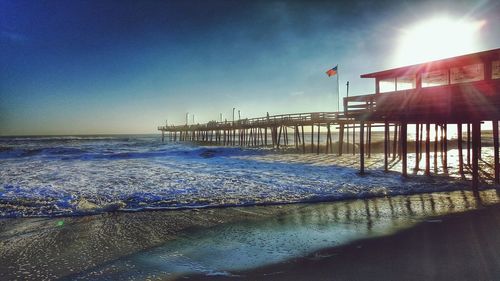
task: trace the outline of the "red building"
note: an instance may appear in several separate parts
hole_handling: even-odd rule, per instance
[[[348,116],[371,121],[403,121],[425,123],[465,123],[475,120],[496,120],[500,118],[500,49],[486,51],[414,65],[361,75],[362,78],[375,78],[375,94],[351,97],[344,99],[344,107]]]

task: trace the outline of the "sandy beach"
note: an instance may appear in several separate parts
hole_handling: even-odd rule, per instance
[[[54,279],[73,280],[193,280],[408,280],[489,280],[498,274],[499,263],[497,253],[500,248],[499,230],[496,225],[500,218],[499,196],[495,190],[484,190],[478,200],[471,192],[463,191],[377,198],[324,203],[169,211],[119,212],[82,217],[0,219],[0,276],[2,280],[25,279],[50,280]]]

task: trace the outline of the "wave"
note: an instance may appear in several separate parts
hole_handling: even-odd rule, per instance
[[[63,147],[39,148],[21,148],[7,147],[0,150],[0,159],[15,158],[27,157],[40,156],[75,155],[83,154],[88,151],[79,148]]]
[[[418,177],[411,180],[398,178],[392,185],[383,187],[377,186],[379,173],[375,173],[370,176],[365,176],[363,180],[367,183],[372,182],[373,186],[349,186],[349,188],[337,188],[333,190],[321,187],[313,191],[306,188],[296,188],[292,187],[282,188],[278,186],[263,188],[254,194],[250,192],[222,192],[209,186],[187,187],[169,190],[168,192],[161,190],[149,192],[141,191],[126,193],[90,194],[83,192],[61,190],[52,186],[28,187],[5,185],[0,190],[0,217],[43,217],[91,215],[105,212],[120,211],[173,210],[199,208],[210,208],[275,205],[298,203],[329,202],[333,201],[402,195],[406,195],[436,192],[446,192],[466,189],[467,183],[462,183],[439,177],[429,180],[422,181],[423,177]]]
[[[45,136],[47,137],[39,136],[33,136],[11,137],[0,137],[0,142],[46,142],[69,141],[91,141],[114,140],[118,140],[125,141],[133,139],[137,139],[132,136],[123,135],[125,136]]]
[[[152,147],[147,150],[143,150],[143,146],[135,145],[129,147],[121,145],[121,151],[116,151],[117,149],[106,147],[99,148],[99,147],[80,148],[74,147],[31,147],[27,148],[5,147],[0,147],[0,159],[31,157],[39,156],[51,159],[70,160],[112,160],[142,158],[151,158],[169,156],[210,158],[222,156],[255,155],[262,154],[265,150],[253,150],[236,148],[218,147],[213,147],[191,148],[185,146],[171,147],[160,149],[156,147]],[[141,148],[141,152],[133,149],[138,147]]]

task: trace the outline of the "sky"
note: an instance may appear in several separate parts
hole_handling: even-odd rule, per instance
[[[401,59],[401,39],[407,31],[417,24],[436,17],[447,17],[452,19],[482,23],[470,47],[471,52],[500,48],[500,5],[498,1],[383,1],[212,1],[176,0],[166,1],[66,1],[60,0],[44,1],[0,0],[0,135],[24,135],[154,133],[159,124],[184,124],[186,113],[198,123],[219,119],[219,114],[232,121],[232,109],[240,110],[242,119],[277,114],[337,110],[337,78],[341,97],[346,95],[346,81],[350,82],[349,95],[372,94],[375,83],[370,79],[360,79],[362,74],[404,65]],[[339,77],[329,77],[324,72],[337,64]],[[429,48],[434,42],[421,42],[423,48]]]

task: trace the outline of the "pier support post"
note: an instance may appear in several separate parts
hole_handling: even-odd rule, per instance
[[[319,123],[318,125],[317,140],[317,146],[316,151],[317,155],[319,155],[320,149],[320,130],[321,128]]]
[[[398,145],[398,158],[401,159],[402,153],[402,124],[399,125],[400,130],[399,128]]]
[[[327,126],[327,135],[326,142],[325,153],[327,154],[329,153],[329,149],[331,144],[331,134],[330,123],[328,123]]]
[[[259,146],[259,144],[260,128],[255,128],[254,131],[254,133],[253,146]]]
[[[330,149],[329,148],[330,153],[334,154],[332,153],[334,153],[333,148],[333,142],[331,130],[330,131],[329,145]]]
[[[480,134],[480,136],[478,146],[478,151],[479,159],[482,159],[482,139]],[[478,130],[481,130],[481,125],[482,125],[480,121],[480,129]]]
[[[261,141],[261,146],[265,146],[264,134],[263,130],[264,132],[263,128],[259,128],[260,137]]]
[[[277,130],[277,127],[271,127],[271,139],[273,142],[273,147],[277,146],[276,145],[277,134],[278,135],[276,132]]]
[[[402,122],[401,127],[401,131],[400,129],[401,135],[401,149],[402,167],[402,174],[405,178],[407,175],[407,124],[406,122]]]
[[[255,128],[251,128],[250,131],[249,146],[251,147],[255,146]]]
[[[162,129],[162,144],[164,141],[164,133],[165,133]]]
[[[302,124],[301,128],[302,142],[302,147],[303,153],[306,153],[305,142],[304,126]]]
[[[423,146],[423,132],[424,124],[422,124],[424,123],[420,124],[420,132],[419,147],[420,147],[419,150],[420,151],[419,158],[421,161],[423,152],[424,149]]]
[[[419,123],[416,123],[415,126],[416,130],[415,135],[415,164],[414,171],[418,171],[419,169],[420,151],[420,136]]]
[[[392,160],[395,160],[396,158],[397,152],[398,136],[398,124],[395,124],[394,127],[393,150],[393,155]]]
[[[463,175],[463,152],[462,133],[462,123],[458,123],[457,126],[457,146],[458,150],[459,166],[459,171],[460,175]]]
[[[343,148],[344,132],[344,126],[345,124],[341,123],[343,124],[340,124],[339,134],[338,149],[338,155],[341,156],[343,152]]]
[[[359,144],[360,150],[360,154],[359,152],[360,158],[360,174],[364,174],[364,159],[365,155],[364,134],[365,134],[364,130],[364,126],[365,126],[364,122],[360,122],[360,146]]]
[[[314,125],[315,124],[311,125],[311,153],[314,153]]]
[[[386,120],[384,128],[384,171],[387,172],[388,172],[388,150],[389,142],[389,124]]]
[[[494,179],[495,177],[495,183],[498,184],[500,183],[500,173],[499,152],[499,135],[498,120],[493,120],[492,122],[493,132],[494,152],[494,170],[495,174]]]
[[[284,124],[283,129],[284,143],[287,148],[289,143],[288,140],[288,129],[287,131],[288,127],[285,125]]]
[[[281,139],[281,134],[283,130],[283,126],[280,126],[280,131],[278,135],[278,139],[277,148],[279,148]]]
[[[295,131],[297,134],[297,140],[299,143],[298,142],[299,146],[302,142],[303,141],[300,137],[300,132],[299,125],[295,125]],[[297,149],[299,149],[298,146]]]
[[[346,149],[346,153],[348,153],[349,155],[350,151],[350,141],[349,130],[350,124],[347,124],[346,133],[346,138],[347,142]]]
[[[249,128],[247,131],[248,134],[247,139],[247,146],[251,147],[253,142],[253,128]]]
[[[429,176],[430,174],[430,125],[428,122],[426,125],[426,139],[425,143],[426,159],[425,175]]]
[[[280,126],[279,133],[277,139],[277,149],[278,147],[279,149],[281,136],[282,132],[282,128],[284,127]]]
[[[371,158],[371,154],[372,138],[372,125],[370,122],[367,126],[367,134],[368,132],[367,141],[368,142],[367,149],[367,157],[370,158]]]
[[[356,138],[355,140],[356,132],[356,124],[352,124],[353,126],[353,132],[352,134],[353,138],[352,142],[353,148],[352,152],[354,156],[356,152],[355,142],[356,144]]]
[[[471,146],[471,134],[470,130],[471,124],[469,123],[467,123],[467,164],[470,168],[471,162],[470,154]]]
[[[298,145],[299,147],[300,135],[299,137],[297,126],[294,126],[294,142],[295,148],[298,152],[299,148]]]
[[[435,124],[434,127],[435,131],[434,146],[434,162],[433,160],[434,168],[434,172],[437,173],[438,169],[437,165],[438,153],[438,132],[439,132],[438,128],[438,124]]]
[[[448,147],[447,130],[447,124],[444,124],[443,127],[443,133],[444,131],[443,140],[443,151],[444,155],[443,160],[443,167],[445,172],[449,171],[448,170],[448,164],[447,166],[448,161],[446,160],[448,160],[447,155],[448,157]]]
[[[480,121],[476,120],[475,119],[472,123],[472,188],[474,193],[478,195],[479,181],[479,149],[481,134],[481,125]]]

